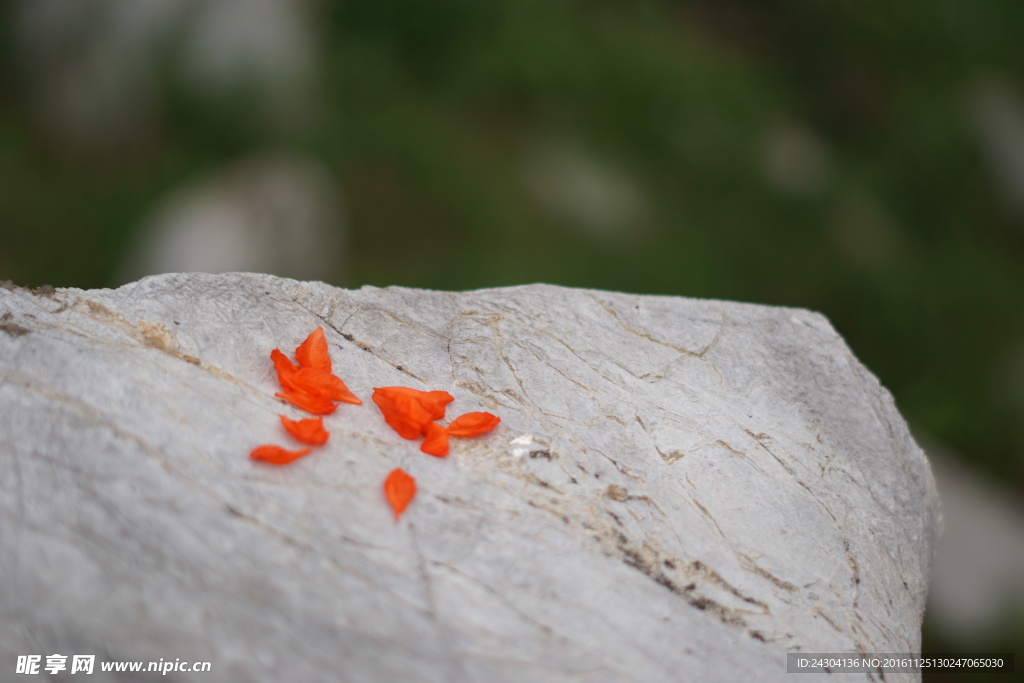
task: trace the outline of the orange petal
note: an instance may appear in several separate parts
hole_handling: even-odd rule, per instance
[[[329,373],[332,371],[332,365],[328,350],[328,347],[322,327],[318,327],[300,346],[296,348],[295,355],[299,365],[304,368],[313,368],[325,371]]]
[[[333,401],[328,398],[313,395],[303,391],[287,390],[284,392],[279,392],[274,395],[284,400],[299,408],[311,413],[321,415],[329,414],[334,412],[337,406]]]
[[[323,427],[323,417],[318,417],[294,421],[281,414],[280,417],[282,424],[289,433],[298,440],[308,444],[319,445],[326,443],[330,435],[328,431]]]
[[[436,416],[435,420],[443,418],[447,404],[451,403],[455,399],[447,391],[435,390],[434,391],[424,392],[425,396],[421,399],[432,411]]]
[[[285,390],[296,390],[298,388],[294,381],[295,375],[299,368],[294,365],[279,349],[273,349],[270,355],[278,375],[279,382]]]
[[[384,387],[374,389],[375,394],[392,399],[401,396],[414,401],[424,407],[431,415],[431,420],[443,418],[446,405],[455,399],[447,392],[438,390],[425,392],[406,387]]]
[[[432,415],[422,405],[407,397],[399,396],[390,401],[383,400],[375,400],[387,423],[404,438],[409,439],[419,438],[425,425],[431,423]]]
[[[445,406],[453,400],[451,395],[443,391],[432,391],[426,392],[404,387],[374,388],[373,401],[377,404],[389,425],[405,438],[410,439],[418,438],[427,424],[444,416]]]
[[[425,425],[443,416],[445,400],[439,396],[431,396],[431,394],[446,394],[446,392],[423,392],[403,387],[374,388],[373,400],[381,411],[388,424],[405,439],[417,439],[422,433]]]
[[[392,507],[397,521],[415,495],[416,491],[416,480],[399,467],[390,472],[385,481],[383,488],[388,501]]]
[[[462,415],[451,422],[446,429],[447,435],[458,437],[469,437],[484,433],[496,427],[500,422],[500,418],[492,414],[485,412],[475,412]]]
[[[421,445],[421,451],[437,457],[444,457],[448,455],[449,451],[449,436],[445,428],[434,422],[430,422],[424,427],[423,431],[425,438]]]
[[[304,392],[314,395],[354,404],[362,404],[361,400],[350,391],[341,379],[326,371],[315,368],[303,368],[296,371],[292,379],[295,385]]]
[[[288,464],[304,456],[312,451],[311,447],[292,451],[276,445],[261,445],[253,450],[250,454],[250,458],[256,460],[262,460],[275,465],[283,465]]]

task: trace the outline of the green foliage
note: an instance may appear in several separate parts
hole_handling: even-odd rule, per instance
[[[380,0],[319,4],[320,57],[317,111],[308,124],[285,132],[263,125],[243,97],[204,101],[166,77],[156,128],[130,145],[101,153],[70,147],[50,134],[28,101],[28,71],[5,49],[0,116],[0,221],[4,234],[0,273],[25,285],[107,285],[130,228],[164,190],[206,168],[267,144],[288,144],[320,158],[339,174],[354,228],[351,286],[366,283],[459,289],[543,281],[575,286],[733,299],[815,308],[827,314],[865,363],[880,375],[914,425],[1024,488],[1024,369],[1024,220],[1002,199],[970,113],[976,85],[991,77],[1024,85],[1024,51],[1018,50],[1024,5],[1016,0],[925,2],[595,2]],[[636,204],[619,223],[558,208],[561,173],[549,153],[610,170]],[[794,132],[812,155],[773,180],[769,147]]]

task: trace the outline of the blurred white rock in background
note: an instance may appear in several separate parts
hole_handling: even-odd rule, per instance
[[[995,180],[1006,201],[1020,217],[1024,217],[1024,99],[1019,91],[1007,80],[991,77],[980,81],[974,88],[970,96],[972,113],[981,144]]]
[[[22,0],[16,14],[17,49],[30,94],[56,146],[107,154],[143,141],[160,129],[168,87],[179,88],[202,105],[245,104],[240,123],[273,136],[301,129],[316,110],[318,52],[310,0]],[[118,284],[159,272],[251,270],[304,279],[325,279],[340,285],[344,270],[344,222],[338,183],[321,163],[292,152],[259,152],[188,181],[165,195],[143,220],[119,272]]]
[[[786,194],[801,195],[813,193],[823,187],[829,176],[831,164],[826,143],[808,126],[796,123],[778,123],[771,126],[764,132],[761,143],[761,164],[764,175],[769,184],[778,191]]]
[[[339,185],[327,168],[302,156],[280,151],[258,154],[221,168],[171,191],[141,224],[134,244],[128,249],[117,282],[126,283],[146,275],[169,272],[197,272],[218,273],[244,271],[268,273],[305,280],[323,280],[337,283],[344,279],[347,231]]]
[[[180,24],[187,2],[116,0],[22,0],[15,14],[15,48],[33,105],[47,129],[61,144],[105,148],[139,136],[152,128],[158,115],[158,59],[173,28]]]
[[[312,110],[317,59],[308,2],[291,0],[217,0],[198,4],[182,47],[180,63],[184,80],[207,98],[216,98],[240,88],[247,94],[255,94],[261,107],[260,113],[276,126],[302,122]]]
[[[555,141],[533,146],[525,155],[523,168],[526,184],[540,206],[554,217],[577,229],[588,238],[600,243],[621,243],[633,237],[649,211],[649,202],[641,187],[626,171],[575,146]]]
[[[905,267],[905,256],[909,250],[903,227],[891,211],[879,197],[864,188],[851,188],[835,199],[832,215],[825,227],[830,241],[833,246],[846,262],[863,273],[882,278]]]
[[[995,636],[1015,609],[1019,611],[1024,604],[1024,506],[1008,491],[992,483],[951,455],[943,453],[940,447],[929,444],[928,449],[943,509],[944,530],[937,544],[928,601],[929,621],[950,641],[967,649]]]
[[[317,47],[307,0],[22,0],[15,14],[16,51],[36,109],[60,143],[102,150],[137,138],[158,126],[168,76],[192,95],[209,98],[244,93],[253,115],[276,127],[294,125],[312,110]]]

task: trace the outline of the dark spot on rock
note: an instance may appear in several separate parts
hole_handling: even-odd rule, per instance
[[[689,592],[695,590],[696,586],[697,585],[693,582],[692,582],[683,587],[684,592]]]
[[[23,327],[11,321],[13,315],[7,311],[0,319],[0,330],[15,338],[32,332],[27,328]]]
[[[173,324],[178,325],[180,325],[180,322],[175,320],[174,319]]]
[[[625,501],[628,497],[628,492],[624,487],[616,484],[610,484],[607,488],[605,494],[608,498],[620,502]]]
[[[625,563],[634,568],[639,570],[648,575],[648,568],[642,557],[634,550],[630,548],[622,548]],[[656,579],[658,577],[651,577]]]
[[[354,336],[350,334],[346,333],[342,333],[343,337],[350,342],[354,342]]]
[[[701,597],[695,597],[690,602],[691,605],[700,610],[706,610],[711,606],[711,602],[705,598]]]
[[[753,638],[762,642],[766,642],[764,635],[757,631],[753,630],[749,632]]]
[[[552,459],[552,455],[550,451],[545,449],[546,450],[534,450],[529,452],[529,457],[534,459],[539,458],[550,460]]]
[[[405,368],[401,365],[397,365],[396,368],[398,370],[404,372],[405,370]]]
[[[656,583],[665,587],[674,592],[677,592],[677,588],[670,579],[662,574],[658,574],[653,577]]]
[[[727,614],[722,617],[722,610],[725,609],[712,601],[708,601],[713,608],[717,608],[717,610],[713,609],[713,611],[718,611],[722,622],[731,625],[739,627],[743,627],[746,625],[743,619],[734,614]]]
[[[576,479],[574,477],[570,477],[569,480],[569,482],[573,484],[577,484],[578,483]]]
[[[669,559],[663,560],[663,564],[666,568],[670,569],[674,569],[677,567],[676,566],[675,562]]]

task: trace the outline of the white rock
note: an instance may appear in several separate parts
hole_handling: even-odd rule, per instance
[[[196,178],[169,192],[140,224],[119,270],[117,285],[150,275],[174,272],[223,273],[241,271],[259,271],[286,277],[343,282],[347,271],[348,223],[338,180],[323,165],[307,157],[283,150],[269,150],[255,153]]]
[[[211,661],[210,674],[170,674],[166,680],[241,681],[787,681],[786,652],[916,652],[937,523],[937,499],[929,466],[886,393],[821,316],[804,310],[537,286],[459,293],[367,288],[350,291],[259,274],[155,276],[116,290],[0,291],[0,586],[0,662],[11,667],[18,654],[96,654],[98,661]],[[325,328],[336,371],[366,403],[342,406],[324,422],[333,435],[325,447],[285,468],[252,462],[247,453],[262,442],[291,445],[276,416],[300,412],[273,398],[278,386],[267,354],[273,347],[290,352],[320,324]],[[369,398],[373,387],[391,384],[453,393],[447,416],[485,409],[503,418],[495,432],[454,442],[448,459],[431,458],[389,428]],[[417,477],[419,493],[397,524],[380,491],[383,478],[397,466]],[[886,682],[919,680],[919,674],[886,673]],[[835,677],[806,673],[803,682]],[[879,680],[862,673],[843,680]]]
[[[981,151],[986,159],[995,184],[1002,194],[1006,204],[1020,216],[1024,216],[1024,97],[1012,82],[1004,78],[990,76],[978,80],[972,89],[970,103],[976,131],[981,144]]]
[[[981,650],[986,642],[996,641],[1004,631],[1007,612],[1015,605],[1024,605],[1024,507],[1012,492],[989,480],[966,464],[968,460],[929,446],[937,488],[942,493],[944,526],[942,536],[937,545],[928,604],[930,622],[943,637],[963,652]]]

